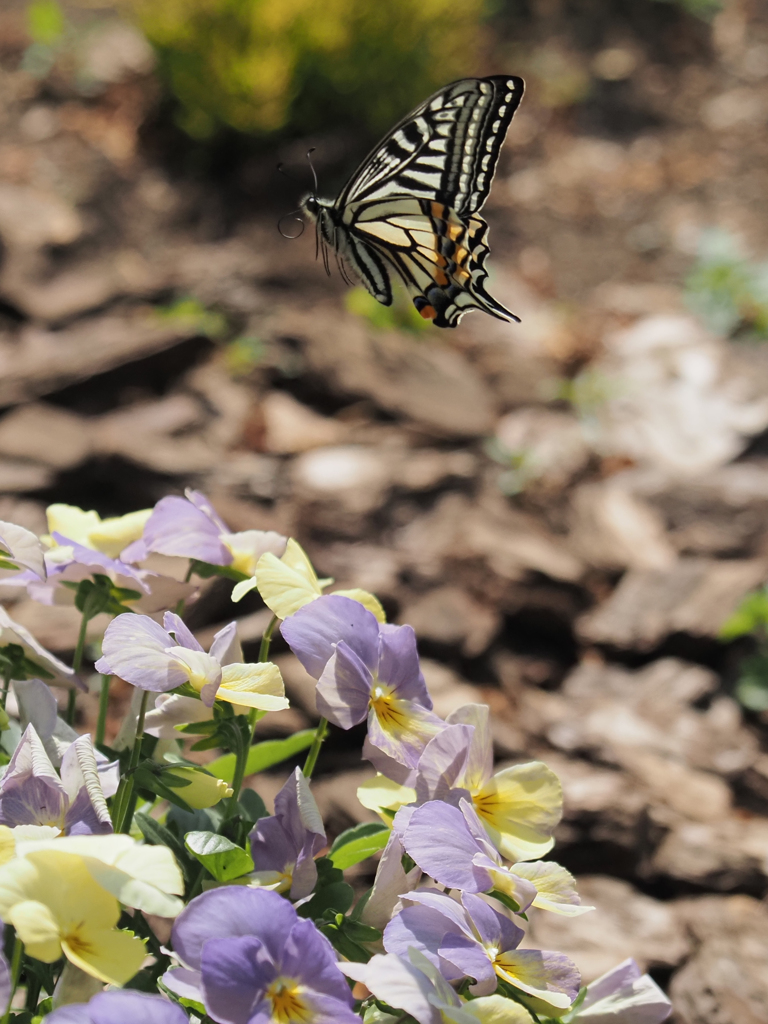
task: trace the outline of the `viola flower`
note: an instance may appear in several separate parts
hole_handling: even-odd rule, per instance
[[[114,830],[101,786],[91,738],[86,735],[79,736],[69,747],[63,757],[60,778],[52,764],[33,726],[29,724],[0,782],[0,824],[13,828],[19,826],[52,826],[61,834],[74,835],[107,834]]]
[[[288,706],[280,670],[272,663],[245,664],[236,660],[240,650],[236,640],[236,623],[231,623],[215,635],[210,650],[207,654],[180,618],[172,612],[165,612],[164,628],[146,615],[120,615],[107,626],[102,646],[103,657],[95,664],[96,672],[116,675],[139,688],[157,692],[166,692],[188,683],[198,692],[203,703],[210,708],[216,699],[240,706],[268,711],[280,710]]]
[[[283,622],[281,632],[309,674],[318,681],[316,696],[319,713],[344,730],[367,720],[369,742],[406,768],[415,768],[428,741],[444,727],[444,722],[432,712],[432,705],[419,666],[415,634],[411,627],[380,624],[374,615],[358,602],[338,595],[329,595],[316,599]]]
[[[206,771],[202,767],[186,765],[169,768],[163,777],[167,784],[168,775],[182,780],[187,783],[181,790],[179,795],[191,808],[201,810],[215,806],[221,800],[233,796],[233,790],[227,783]]]
[[[253,575],[258,560],[267,551],[281,556],[285,550],[286,538],[276,532],[253,530],[232,533],[220,518],[206,497],[200,492],[187,489],[184,497],[168,496],[158,502],[147,519],[141,537],[122,555],[132,561],[141,561],[153,552],[169,556],[176,556],[226,567],[247,576]]]
[[[364,906],[360,919],[365,924],[383,931],[392,916],[392,912],[402,897],[416,888],[421,878],[422,873],[418,865],[405,872],[402,862],[404,851],[398,834],[392,831],[379,861],[370,895]]]
[[[265,553],[258,559],[250,579],[237,583],[232,592],[232,601],[237,602],[250,591],[257,587],[264,602],[277,617],[284,620],[294,614],[301,608],[322,596],[325,588],[334,582],[332,578],[319,579],[306,553],[294,538],[289,538],[281,557],[272,552]],[[367,591],[355,588],[335,592],[339,596],[344,596],[358,601],[372,613],[381,623],[386,621],[384,610],[376,597]]]
[[[499,977],[531,996],[542,999],[561,1010],[570,1007],[580,990],[580,974],[571,960],[562,954],[536,950],[517,950],[525,933],[507,917],[493,909],[478,896],[464,892],[459,903],[445,893],[434,889],[410,893],[404,901],[406,905],[385,928],[383,941],[386,951],[407,957],[410,949],[418,949],[427,957],[448,981],[459,981],[469,977],[475,980],[470,992],[480,996],[493,994]]]
[[[495,889],[514,900],[522,912],[532,905],[567,916],[577,916],[594,908],[581,905],[570,873],[554,862],[517,863],[508,868],[504,866],[471,804],[463,798],[458,808],[440,801],[431,801],[419,807],[404,807],[397,814],[394,823],[406,851],[422,870],[441,884],[472,893],[487,893]]]
[[[203,1002],[208,1014],[221,1024],[360,1024],[360,1019],[353,1011],[349,987],[339,968],[333,948],[311,920],[299,918],[293,906],[276,892],[235,886],[212,889],[193,900],[174,923],[172,935],[173,950],[186,966],[170,970],[162,978],[163,984],[178,996]]]
[[[349,977],[361,982],[379,999],[396,1009],[403,1010],[420,1024],[511,1024],[531,1024],[532,1017],[522,1005],[498,995],[480,997],[464,1003],[429,960],[417,949],[410,949],[407,959],[391,953],[374,955],[368,963],[344,963],[339,966]]]
[[[189,1019],[182,1008],[163,996],[147,994],[136,990],[109,990],[97,994],[87,1003],[80,1003],[61,1006],[46,1016],[46,1024],[135,1024],[138,1020],[143,1024],[189,1024]]]
[[[43,539],[52,547],[65,543],[74,543],[103,553],[111,559],[116,559],[126,547],[140,537],[152,510],[146,509],[103,520],[95,510],[85,511],[77,507],[59,503],[49,506],[46,510],[49,536]],[[62,543],[61,537],[66,538]]]
[[[179,734],[176,727],[212,720],[214,715],[213,707],[207,707],[201,700],[174,693],[160,693],[155,700],[155,706],[145,714],[145,733],[155,736],[160,739],[179,739]]]
[[[184,893],[184,879],[171,851],[164,846],[139,843],[127,835],[118,834],[94,835],[74,835],[45,839],[14,836],[14,832],[8,829],[6,836],[13,848],[4,850],[8,858],[15,856],[14,862],[46,853],[73,855],[82,862],[91,879],[122,904],[157,916],[173,918],[184,908],[178,895]],[[0,870],[0,884],[5,867],[5,863]]]
[[[587,986],[585,996],[578,1006],[560,1019],[568,1024],[581,1021],[585,1024],[608,1024],[612,1022],[630,1024],[660,1024],[671,1015],[674,1006],[649,975],[643,974],[635,961],[629,958]]]
[[[28,955],[45,963],[53,963],[63,954],[77,967],[94,977],[111,984],[123,985],[138,972],[145,957],[144,942],[127,932],[115,929],[121,912],[118,900],[94,880],[82,857],[55,848],[35,851],[8,861],[0,867],[0,917],[7,924],[12,924]]]
[[[0,521],[0,579],[17,573],[21,570],[27,570],[39,579],[44,579],[46,574],[43,548],[38,538],[31,531],[12,523]]]
[[[446,720],[447,727],[430,741],[419,760],[415,785],[418,804],[435,799],[449,801],[457,806],[461,798],[470,799],[487,832],[501,854],[509,860],[533,860],[544,856],[554,845],[552,833],[562,814],[562,789],[558,776],[539,760],[493,772],[493,746],[489,725],[488,705],[468,704],[454,711]]]
[[[0,679],[7,668],[11,679],[24,679],[42,675],[53,685],[71,688],[78,687],[83,688],[72,669],[44,648],[25,627],[11,619],[4,607],[0,606]]]
[[[314,858],[327,842],[322,819],[308,783],[300,769],[296,768],[275,798],[275,815],[260,819],[250,835],[251,854],[256,872],[250,875],[251,883],[281,892],[289,891],[290,899],[299,900],[313,892],[318,877]]]

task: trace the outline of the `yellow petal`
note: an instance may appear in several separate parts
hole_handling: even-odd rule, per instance
[[[177,793],[187,804],[196,809],[205,809],[213,806],[222,799],[232,796],[233,790],[222,780],[215,777],[204,771],[198,770],[185,766],[179,766],[168,771],[165,775],[172,775],[189,782],[189,785],[178,789]]]
[[[562,789],[558,777],[542,762],[535,761],[501,770],[489,779],[482,788],[472,795],[475,808],[495,845],[506,858],[512,860],[528,860],[540,858],[550,850],[554,844],[552,833],[562,814]]]
[[[61,955],[61,947],[59,926],[51,910],[44,904],[35,900],[28,900],[17,903],[6,915],[4,920],[15,928],[19,938],[24,943],[27,954],[46,963],[55,962]]]
[[[357,601],[374,614],[377,620],[382,623],[386,623],[386,614],[379,600],[370,592],[357,588],[352,588],[354,589],[334,591],[334,594],[352,599]]]
[[[266,605],[281,619],[285,619],[322,594],[322,590],[316,574],[306,554],[298,543],[292,538],[287,541],[285,554],[279,559],[271,553],[263,554],[257,563],[256,572],[257,587]]]
[[[227,665],[222,670],[222,682],[216,694],[217,699],[266,711],[281,710],[288,707],[289,703],[285,695],[283,680],[279,669],[274,663],[264,662],[247,664],[239,663]]]
[[[49,533],[58,532],[68,539],[88,547],[93,547],[89,537],[90,532],[98,527],[102,521],[96,511],[84,511],[78,507],[59,503],[48,506],[46,513]],[[50,542],[55,545],[55,541]]]
[[[566,994],[550,990],[547,986],[550,980],[550,974],[544,961],[528,955],[533,951],[528,950],[522,951],[513,950],[500,954],[493,963],[499,976],[524,992],[537,997],[558,1008],[568,1008],[572,1001]]]
[[[415,802],[416,798],[416,792],[413,788],[399,784],[381,774],[377,774],[374,778],[367,780],[358,787],[357,794],[358,799],[362,806],[379,814],[384,809],[392,811],[396,811],[402,806]],[[391,819],[387,816],[383,816],[388,824]]]
[[[8,826],[0,825],[0,866],[15,856],[16,841],[13,831]]]
[[[532,903],[536,908],[549,910],[563,916],[578,916],[594,909],[593,907],[580,904],[574,877],[562,866],[554,862],[517,863],[512,866],[511,871],[530,881],[536,886],[538,894]]]
[[[90,546],[112,558],[116,558],[125,547],[142,536],[145,524],[153,512],[151,508],[129,513],[125,515],[106,519],[90,530],[89,535]]]
[[[482,1024],[531,1024],[532,1018],[525,1008],[511,1000],[500,995],[491,995],[472,1000],[462,1006],[463,1014],[468,1014]]]
[[[76,966],[87,973],[109,984],[123,985],[139,971],[146,955],[146,951],[143,941],[127,932],[113,929],[106,930],[90,929],[86,927],[62,942],[62,947],[67,958]]]

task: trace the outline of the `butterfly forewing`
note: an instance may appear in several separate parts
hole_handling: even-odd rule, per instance
[[[437,92],[396,125],[363,162],[335,203],[337,210],[342,213],[350,203],[399,195],[409,195],[440,200],[465,216],[479,211],[487,198],[501,146],[512,118],[523,95],[523,80],[512,76],[496,76],[483,79],[463,79]]]

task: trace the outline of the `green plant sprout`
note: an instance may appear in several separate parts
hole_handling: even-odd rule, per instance
[[[768,263],[756,264],[747,260],[741,252],[735,239],[729,233],[719,230],[703,232],[697,261],[686,282],[686,302],[690,309],[701,317],[712,331],[720,335],[759,339],[768,339]]]
[[[752,711],[759,712],[768,710],[768,584],[762,588],[747,595],[720,630],[719,638],[723,641],[731,641],[743,636],[753,636],[757,646],[756,652],[742,661],[740,667],[740,674],[734,691],[737,699],[744,707]]]
[[[168,306],[156,307],[156,315],[164,321],[183,326],[187,326],[198,334],[214,339],[220,339],[228,331],[228,324],[225,316],[219,312],[206,308],[196,297],[187,296],[178,299]]]
[[[431,323],[420,316],[407,295],[402,288],[395,287],[393,291],[393,302],[391,306],[383,306],[362,287],[356,287],[347,293],[345,300],[346,310],[366,320],[373,327],[378,330],[402,331],[417,335],[431,328]]]

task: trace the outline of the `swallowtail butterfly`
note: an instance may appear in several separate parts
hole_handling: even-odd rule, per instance
[[[372,295],[385,306],[392,303],[392,270],[402,278],[418,312],[439,327],[455,327],[466,312],[476,308],[504,321],[520,320],[485,291],[488,224],[478,215],[489,194],[501,146],[524,91],[523,80],[509,76],[462,79],[439,90],[393,127],[360,165],[335,201],[320,199],[314,193],[303,199],[301,207],[314,222],[327,270],[329,248],[334,251],[343,276],[348,265]]]

